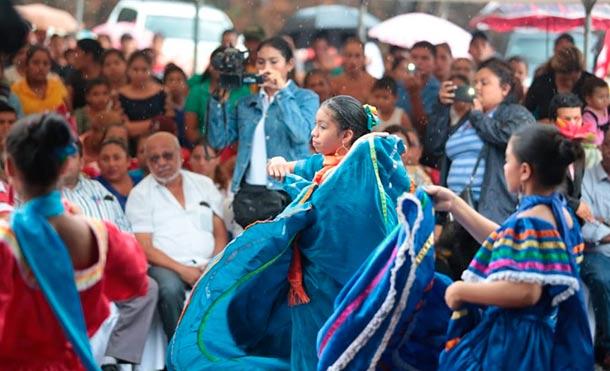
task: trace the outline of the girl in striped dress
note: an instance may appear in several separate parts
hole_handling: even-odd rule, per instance
[[[482,245],[460,281],[454,283],[446,291],[445,298],[448,306],[454,310],[445,351],[441,354],[439,370],[593,370],[592,344],[578,276],[578,262],[582,257],[583,243],[578,224],[566,209],[564,200],[554,191],[565,175],[567,167],[576,157],[576,147],[551,126],[527,126],[513,135],[508,144],[504,169],[508,190],[521,195],[518,210],[500,226],[480,215],[449,190],[439,187],[428,187],[427,192],[434,198],[436,209],[452,212],[455,217]]]

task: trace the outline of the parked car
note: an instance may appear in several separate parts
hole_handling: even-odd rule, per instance
[[[112,24],[123,22],[134,23],[136,29],[143,29],[156,33],[162,34],[165,38],[163,49],[163,55],[166,61],[172,61],[182,67],[187,73],[202,72],[207,66],[211,52],[220,44],[220,39],[223,31],[233,27],[232,21],[223,11],[203,4],[199,9],[198,54],[196,70],[193,70],[194,42],[194,21],[196,9],[193,2],[148,0],[120,0],[114,8],[109,16],[107,23]]]

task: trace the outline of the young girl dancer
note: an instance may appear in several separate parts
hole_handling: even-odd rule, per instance
[[[98,370],[88,338],[102,336],[108,331],[104,323],[111,313],[110,302],[126,300],[147,294],[148,283],[146,274],[147,266],[144,254],[133,236],[121,232],[112,224],[66,213],[57,186],[58,178],[66,171],[68,158],[77,154],[77,147],[70,128],[62,117],[52,114],[30,116],[14,125],[6,138],[6,172],[10,182],[24,203],[12,213],[10,222],[0,221],[0,368],[15,370]]]
[[[593,370],[592,344],[580,288],[577,263],[584,247],[578,224],[566,209],[564,200],[554,191],[563,179],[568,165],[574,161],[578,151],[575,144],[562,137],[558,130],[551,126],[535,125],[525,127],[514,134],[508,143],[504,171],[508,189],[521,195],[518,210],[500,226],[479,214],[453,193],[445,188],[432,186],[425,188],[434,199],[436,209],[450,212],[482,245],[469,267],[462,275],[463,281],[454,282],[446,291],[445,298],[449,307],[455,310],[452,319],[459,321],[461,316],[477,314],[482,308],[481,320],[458,335],[456,322],[450,325],[448,342],[440,360],[440,370],[469,370],[490,369],[513,370]]]
[[[411,187],[400,158],[405,146],[395,137],[365,136],[375,123],[374,109],[362,106],[355,98],[340,95],[325,102],[316,114],[316,126],[312,133],[312,144],[319,153],[303,161],[289,163],[282,159],[274,159],[267,168],[274,177],[284,178],[283,189],[293,197],[292,203],[275,219],[252,224],[227,247],[198,282],[168,350],[169,370],[236,368],[259,369],[315,369],[317,365],[316,340],[318,331],[333,311],[333,303],[339,292],[374,249],[397,225],[396,198]],[[293,172],[302,176],[287,175]]]

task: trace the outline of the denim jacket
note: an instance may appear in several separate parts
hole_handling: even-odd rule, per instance
[[[300,88],[293,82],[289,82],[285,88],[277,92],[267,111],[264,124],[266,139],[267,158],[282,156],[288,161],[296,161],[310,156],[309,142],[315,122],[315,114],[319,107],[319,98],[315,93],[309,90]],[[244,177],[250,162],[252,150],[254,131],[262,116],[262,96],[258,94],[253,94],[239,100],[234,109],[230,111],[222,105],[213,97],[209,113],[209,125],[207,137],[210,144],[216,148],[223,148],[235,141],[239,141],[237,157],[232,183],[232,192],[237,192]],[[273,186],[271,180],[268,187],[277,188]]]

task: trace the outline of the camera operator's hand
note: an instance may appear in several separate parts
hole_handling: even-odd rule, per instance
[[[286,85],[287,81],[284,77],[281,72],[276,70],[271,69],[267,69],[260,72],[263,77],[264,81],[260,86],[263,88],[269,88],[273,90],[279,90],[283,89]]]
[[[439,102],[445,105],[452,105],[454,102],[455,95],[455,91],[458,87],[451,81],[444,81],[441,85],[441,87],[439,91]]]

